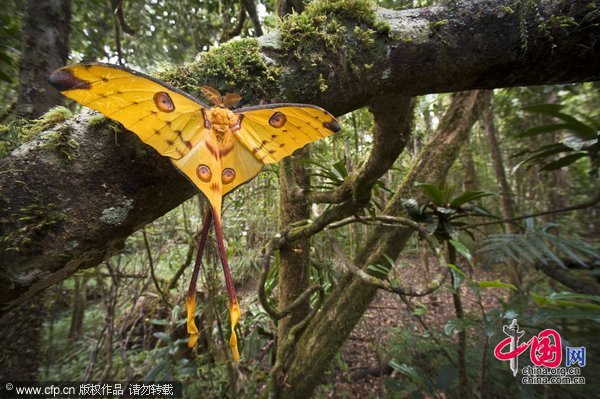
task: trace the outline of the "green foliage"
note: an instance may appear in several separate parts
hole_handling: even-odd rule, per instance
[[[538,227],[531,219],[527,219],[525,232],[518,234],[495,234],[486,236],[479,251],[485,256],[489,264],[507,263],[512,260],[518,262],[526,262],[532,265],[542,265],[555,264],[566,268],[571,263],[586,267],[600,260],[597,248],[576,237],[562,235],[552,232],[559,230],[561,226],[556,224],[544,224]]]
[[[240,2],[229,0],[222,1],[212,0],[200,2],[189,0],[173,2],[134,0],[120,3],[124,18],[120,22],[117,12],[111,9],[110,2],[91,2],[83,0],[75,0],[73,4],[73,26],[79,27],[72,32],[71,47],[76,61],[104,61],[117,62],[117,55],[115,28],[119,28],[119,39],[121,43],[123,61],[129,65],[156,68],[166,63],[180,64],[189,61],[198,53],[213,47],[220,41],[226,31],[232,30],[239,22]],[[246,20],[241,33],[244,37],[253,33],[250,21]]]
[[[18,5],[13,1],[8,1],[3,4],[2,10],[0,10],[0,36],[3,40],[0,43],[0,80],[9,83],[16,81],[15,76],[17,73],[19,50],[18,51],[20,36],[20,18],[18,18],[18,14],[14,12]]]
[[[600,310],[600,296],[578,294],[570,292],[554,292],[545,296],[544,295],[532,294],[533,298],[540,307],[563,308],[574,308],[594,310]],[[595,319],[600,323],[600,314]]]
[[[597,177],[600,166],[600,119],[581,114],[579,116],[584,122],[564,112],[564,106],[557,104],[542,104],[524,107],[526,111],[542,114],[560,120],[560,123],[545,124],[529,128],[517,136],[522,138],[529,137],[535,137],[539,135],[565,131],[571,133],[566,135],[557,143],[548,144],[532,150],[528,149],[515,153],[514,156],[520,156],[528,154],[533,154],[519,164],[529,167],[539,166],[540,170],[553,171],[570,165],[581,158],[588,157],[592,162],[592,168],[589,173]]]
[[[451,343],[447,342],[443,343],[444,347],[440,348],[426,333],[423,337],[409,330],[396,330],[386,349],[394,358],[389,363],[393,370],[400,375],[401,379],[388,377],[383,380],[388,396],[386,397],[395,398],[418,397],[428,396],[437,397],[442,391],[447,395],[455,390],[458,380],[457,368],[449,363],[447,359],[440,355],[442,350],[451,348]]]
[[[311,167],[310,174],[313,179],[312,189],[325,191],[334,189],[342,185],[349,175],[346,165],[346,160],[342,159],[329,166],[310,160],[303,162]],[[382,193],[392,194],[392,192],[386,187],[383,179],[378,179],[373,186],[371,199],[365,210],[371,216],[375,216],[378,210],[380,211],[382,207],[377,200]]]
[[[473,205],[472,202],[492,194],[479,191],[468,191],[458,196],[454,196],[455,189],[453,185],[446,184],[438,185],[422,183],[417,183],[417,187],[423,190],[426,197],[426,202],[420,203],[413,199],[403,199],[402,204],[403,208],[410,218],[418,222],[426,223],[428,231],[433,234],[441,241],[453,240],[457,241],[459,238],[460,229],[470,234],[468,224],[469,223],[457,220],[468,217],[475,216],[494,217],[491,213],[481,206]]]
[[[506,337],[502,332],[503,325],[509,324],[512,319],[517,318],[525,331],[527,340],[547,328],[555,328],[562,337],[563,345],[576,346],[587,345],[589,359],[592,342],[598,335],[600,297],[569,292],[557,292],[550,290],[545,282],[539,280],[532,290],[541,290],[546,293],[527,296],[514,296],[509,301],[501,299],[497,308],[476,308],[466,313],[462,319],[449,319],[437,328],[438,323],[428,322],[428,330],[423,331],[416,327],[397,329],[388,341],[384,352],[392,359],[389,363],[397,375],[385,378],[384,383],[388,396],[394,398],[417,397],[456,397],[459,391],[457,366],[449,363],[443,352],[453,354],[456,348],[455,335],[462,330],[468,333],[467,361],[471,383],[475,384],[480,380],[482,373],[486,374],[486,386],[476,389],[496,396],[537,397],[548,392],[561,397],[577,397],[594,391],[594,387],[561,385],[547,386],[522,386],[516,383],[505,362],[500,362],[490,355],[497,344]],[[464,281],[472,296],[472,300],[482,305],[484,291],[494,290],[499,294],[506,289],[514,290],[513,285],[499,281],[477,281],[464,274]],[[596,373],[597,365],[591,365],[594,369],[583,368],[582,373],[588,379]],[[520,356],[520,366],[529,361],[526,356]]]

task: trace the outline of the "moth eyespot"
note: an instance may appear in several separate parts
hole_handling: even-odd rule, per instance
[[[201,180],[205,182],[209,182],[210,181],[212,177],[212,173],[209,167],[203,164],[198,166],[197,171],[197,175],[200,179]]]
[[[223,170],[222,175],[222,183],[224,184],[228,184],[232,182],[235,178],[236,174],[234,170],[230,168],[227,168]]]
[[[168,113],[168,112],[172,112],[176,109],[175,108],[174,104],[168,93],[164,92],[157,92],[153,97],[154,102],[156,106],[160,111]]]
[[[276,128],[280,128],[284,126],[287,121],[287,118],[283,113],[279,112],[275,112],[271,117],[269,120],[269,124],[274,127]]]

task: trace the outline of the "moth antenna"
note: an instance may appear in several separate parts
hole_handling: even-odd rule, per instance
[[[208,86],[204,86],[199,89],[204,97],[211,102],[216,106],[223,106],[223,98],[221,95],[219,91],[212,87]]]
[[[223,105],[228,108],[230,108],[234,107],[238,105],[242,98],[239,94],[235,93],[227,93],[223,98]]]

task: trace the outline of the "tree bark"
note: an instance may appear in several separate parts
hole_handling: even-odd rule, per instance
[[[88,278],[87,276],[77,276],[73,278],[74,282],[73,298],[71,306],[71,322],[68,336],[70,340],[75,341],[81,338],[85,314],[87,295],[86,285]]]
[[[468,137],[462,150],[461,159],[462,164],[464,171],[464,178],[463,187],[464,191],[476,191],[480,189],[479,182],[476,171],[475,164],[473,156],[473,152],[471,148],[470,138]]]
[[[22,47],[17,105],[15,111],[16,115],[26,118],[33,119],[38,117],[53,107],[62,103],[63,97],[55,90],[48,85],[47,80],[50,73],[66,63],[69,51],[70,15],[70,0],[29,0],[25,2],[24,15],[22,22]]]
[[[257,11],[256,5],[254,0],[242,0],[242,4],[251,20],[255,31],[255,36],[259,37],[263,35],[263,33]]]
[[[276,9],[278,17],[283,17],[287,15],[292,14],[292,12],[301,13],[304,9],[304,4],[303,0],[276,0]]]
[[[0,323],[0,336],[3,343],[0,347],[0,381],[37,381],[38,371],[46,355],[42,349],[42,338],[44,330],[44,321],[48,320],[48,310],[45,303],[46,293],[42,293],[28,301],[21,307],[7,313],[7,322]]]
[[[261,37],[260,46],[249,40],[237,41],[202,55],[199,62],[163,76],[168,82],[191,91],[199,81],[226,90],[233,69],[239,77],[249,73],[250,78],[238,82],[248,103],[291,101],[317,104],[338,115],[360,107],[387,93],[410,95],[468,89],[595,80],[599,78],[600,50],[598,15],[589,10],[587,1],[544,1],[539,4],[539,14],[547,20],[554,15],[573,19],[575,24],[565,27],[546,24],[547,34],[538,35],[538,19],[528,13],[508,12],[514,1],[470,1],[464,6],[441,6],[399,11],[378,9],[373,15],[348,9],[324,11],[327,23],[336,18],[348,26],[332,45],[326,40],[308,38],[300,47],[291,47],[283,32]],[[194,191],[169,163],[150,150],[131,134],[114,133],[111,123],[98,123],[87,111],[59,126],[50,128],[0,161],[0,306],[13,306],[83,267],[91,267],[119,249],[128,235],[190,197]],[[69,161],[46,145],[59,129],[74,147]],[[314,17],[309,32],[324,33],[324,19]],[[527,29],[525,37],[518,32],[523,17]],[[320,60],[316,67],[307,66],[315,57]],[[386,33],[384,22],[391,28]]]
[[[515,217],[516,213],[513,198],[513,192],[508,182],[505,170],[504,163],[498,138],[497,130],[494,123],[492,107],[490,102],[488,107],[482,110],[482,120],[489,144],[492,161],[497,183],[501,194],[502,212],[505,219],[511,219]],[[511,223],[506,224],[509,233],[516,233],[517,231]]]
[[[306,199],[299,199],[295,197],[292,188],[299,186],[305,190],[309,189],[309,176],[305,167],[300,161],[309,159],[309,151],[307,147],[296,152],[292,157],[283,160],[281,164],[280,183],[280,197],[279,214],[280,226],[283,230],[293,223],[310,219],[310,207]],[[279,282],[279,309],[285,309],[309,287],[310,267],[310,245],[309,238],[304,237],[290,243],[280,249]],[[286,336],[290,328],[303,320],[309,313],[309,303],[306,302],[293,311],[290,315],[278,321],[278,334],[279,342]],[[278,346],[278,357],[282,356],[281,346]],[[288,173],[284,173],[283,169],[288,169]],[[289,182],[289,178],[296,180]]]
[[[574,268],[580,267],[580,265],[571,265],[567,264],[567,269],[564,268],[556,264],[550,263],[545,265],[541,264],[536,265],[536,267],[549,277],[563,284],[567,287],[578,293],[589,295],[600,295],[600,286],[597,280],[595,281],[591,278],[587,278],[583,276],[577,276],[573,271]]]
[[[290,360],[286,368],[285,381],[281,381],[279,394],[283,398],[308,398],[329,366],[330,362],[365,311],[378,289],[349,273],[343,277],[325,303],[321,311],[310,323],[289,356]],[[401,199],[406,198],[420,198],[414,183],[419,182],[440,183],[445,177],[450,167],[458,155],[460,147],[463,143],[476,119],[476,103],[485,101],[478,96],[487,96],[489,102],[489,94],[474,91],[456,94],[449,108],[429,144],[415,161],[411,169],[384,210],[385,215],[398,215],[402,213]],[[386,255],[394,259],[398,256],[411,234],[411,230],[386,227],[381,226],[373,229],[365,241],[364,247],[355,259],[354,263],[364,269],[371,264],[386,264]]]

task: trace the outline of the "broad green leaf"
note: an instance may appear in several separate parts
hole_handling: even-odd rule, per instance
[[[386,254],[383,254],[384,257],[388,263],[389,263],[390,267],[394,267],[395,265],[395,261],[390,257]]]
[[[478,281],[477,283],[480,288],[502,288],[511,289],[516,291],[517,289],[513,284],[509,283],[502,282],[498,280],[493,280],[489,281]]]
[[[450,206],[453,208],[457,208],[466,203],[488,196],[492,195],[492,193],[481,191],[467,191],[462,194],[451,201]]]
[[[418,316],[426,314],[428,309],[427,309],[426,305],[422,304],[423,303],[418,303],[412,313]]]
[[[550,171],[559,169],[565,166],[570,165],[579,159],[588,155],[584,153],[576,153],[574,154],[567,155],[555,161],[549,163],[542,167],[541,170]]]
[[[600,322],[600,312],[595,309],[569,309],[569,311],[565,311],[565,309],[559,308],[544,308],[535,313],[531,317],[531,322],[534,324],[540,324],[549,321],[556,323],[557,320],[591,320],[597,323]]]
[[[452,320],[448,320],[446,324],[444,326],[444,333],[448,336],[452,335],[455,331],[456,329],[456,320],[454,319],[450,319]]]
[[[469,250],[465,245],[458,241],[454,240],[449,240],[450,243],[456,250],[459,254],[460,253],[470,264],[472,260],[472,256]]]
[[[576,299],[587,300],[591,301],[598,302],[600,303],[600,296],[575,293],[571,292],[556,292],[549,295],[549,297],[553,299],[564,299],[571,300]]]
[[[555,307],[570,308],[574,308],[594,310],[600,310],[600,305],[592,303],[586,302],[578,302],[571,300],[559,299],[555,296],[554,298],[552,295],[548,296],[543,296],[538,294],[532,293],[531,295],[538,305],[542,307],[549,306]],[[567,295],[562,298],[570,298]]]
[[[551,124],[538,126],[528,129],[524,132],[517,135],[517,137],[522,138],[536,136],[536,135],[548,133],[566,129],[569,125],[565,123],[560,123],[556,124]]]
[[[406,364],[400,364],[393,359],[389,364],[393,369],[410,378],[424,388],[426,388],[429,392],[433,392],[433,387],[427,376],[417,369],[413,367]]]
[[[572,152],[572,150],[561,143],[551,144],[545,151],[536,153],[532,156],[523,161],[523,163],[529,163],[530,165],[529,167],[542,162],[547,158],[551,156],[565,152]]]
[[[454,185],[447,184],[443,184],[441,187],[442,193],[442,204],[449,204],[451,201],[453,197],[455,189]]]
[[[465,279],[465,275],[456,265],[448,263],[449,268],[450,267],[452,275],[453,275],[454,279],[452,288],[455,290],[459,288],[462,283]]]
[[[349,175],[346,166],[346,161],[343,159],[333,164],[333,168],[337,173],[339,177],[342,178],[342,179]]]
[[[575,134],[579,137],[586,140],[593,139],[596,137],[596,129],[581,122],[572,116],[566,114],[561,111],[563,107],[557,104],[538,104],[540,105],[535,105],[524,107],[524,110],[534,112],[540,113],[552,116],[562,120],[568,125],[567,129]]]
[[[160,340],[167,342],[171,342],[172,341],[171,337],[167,334],[163,332],[156,332],[152,335],[155,337]]]
[[[441,189],[436,185],[425,183],[416,183],[415,186],[421,188],[425,193],[432,201],[435,205],[443,205],[443,200],[442,196],[443,196]]]
[[[492,218],[499,219],[501,218],[493,214],[487,209],[481,206],[472,206],[472,210],[475,211],[475,214]]]
[[[169,365],[169,361],[165,361],[158,364],[147,373],[144,377],[144,381],[154,381],[159,380],[158,375],[164,371]]]
[[[448,262],[448,267],[455,272],[460,275],[464,277],[464,272],[457,266],[453,264],[449,263]]]
[[[180,307],[179,305],[175,305],[172,310],[171,315],[172,320],[178,320],[179,318]]]
[[[560,145],[560,143],[553,143],[545,145],[544,145],[536,149],[533,149],[527,148],[523,150],[516,152],[511,155],[511,157],[516,157],[521,156],[527,154],[532,154],[538,152],[544,151],[548,149],[554,148],[556,145]]]
[[[369,264],[367,267],[367,271],[371,272],[373,272],[369,274],[372,274],[386,275],[390,272],[390,267],[379,264]]]

